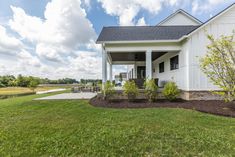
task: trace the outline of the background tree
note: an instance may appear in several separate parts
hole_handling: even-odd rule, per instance
[[[20,74],[20,75],[16,76],[18,77],[16,79],[15,76],[11,75],[0,76],[0,87],[17,87],[15,86],[22,87],[29,87],[29,85],[32,81],[32,78],[37,80],[36,81],[37,82],[39,82],[39,84],[71,84],[78,83],[80,82],[75,79],[69,78],[65,78],[57,80],[51,80],[47,78],[41,78],[29,76],[24,76]],[[95,82],[101,81],[99,80],[88,80],[88,81],[97,83]],[[35,82],[35,80],[33,81]]]
[[[225,101],[232,102],[235,98],[235,44],[234,40],[235,34],[234,32],[232,36],[222,36],[218,39],[215,39],[212,35],[208,35],[208,39],[209,39],[211,43],[207,47],[208,50],[206,56],[200,59],[200,66],[202,70],[207,76],[211,81],[213,84],[217,86],[223,90],[222,92],[215,92],[218,94],[224,97]]]
[[[40,81],[38,78],[32,77],[31,76],[27,79],[29,79],[29,82],[28,87],[32,90],[34,91],[37,86],[39,85]]]
[[[29,83],[30,83],[30,79],[28,77],[20,75],[18,75],[16,82],[17,82],[17,86],[22,87],[28,87]]]

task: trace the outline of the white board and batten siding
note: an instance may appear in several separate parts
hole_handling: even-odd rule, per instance
[[[220,37],[222,35],[232,35],[233,29],[235,32],[235,7],[232,7],[232,8],[219,17],[215,19],[216,20],[210,22],[201,29],[192,34],[189,38],[186,44],[188,45],[189,50],[188,59],[189,79],[189,83],[188,87],[190,91],[194,91],[215,90],[219,90],[219,88],[213,85],[208,79],[205,75],[200,69],[199,62],[199,58],[204,57],[207,51],[207,46],[210,42],[207,38],[207,34],[211,34],[212,35],[216,38]]]
[[[163,82],[167,81],[167,82],[171,81],[176,82],[176,83],[180,89],[187,91],[189,89],[188,84],[189,84],[188,73],[188,55],[189,49],[187,44],[185,44],[182,46],[182,50],[179,52],[169,52],[166,54],[157,59],[153,62],[153,67],[155,70],[154,74],[153,72],[153,77],[159,79],[159,86],[161,87],[163,83]],[[175,56],[177,56],[178,54],[179,60],[179,69],[174,70],[170,70],[170,59]],[[160,73],[159,70],[159,64],[161,63],[164,62],[164,72]]]
[[[210,81],[200,69],[199,59],[204,56],[207,52],[207,46],[210,42],[207,38],[207,34],[212,34],[216,39],[222,35],[232,35],[233,29],[235,32],[235,7],[232,8],[219,17],[210,22],[206,25],[193,33],[182,45],[182,50],[178,53],[172,53],[170,52],[162,56],[153,62],[153,67],[156,71],[152,74],[154,78],[159,78],[159,84],[160,86],[162,81],[172,81],[176,82],[179,88],[186,91],[201,91],[216,90],[220,90],[219,88],[213,85]],[[170,71],[170,58],[175,56],[179,54],[179,69]],[[159,73],[159,63],[164,62],[165,68],[163,73]],[[173,20],[168,22],[175,21]]]

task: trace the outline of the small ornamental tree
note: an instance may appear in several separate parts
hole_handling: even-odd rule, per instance
[[[133,101],[135,100],[137,95],[138,95],[138,88],[134,81],[126,81],[123,87],[124,91],[124,95],[126,95],[128,99],[128,101]]]
[[[222,36],[218,39],[215,39],[212,35],[208,35],[208,39],[209,39],[211,43],[207,47],[207,52],[206,56],[200,59],[200,65],[201,69],[207,76],[211,81],[212,83],[222,89],[222,91],[220,92],[215,92],[223,97],[226,102],[232,102],[235,98],[235,44],[234,40],[235,34],[234,32],[232,36]]]
[[[112,82],[108,81],[107,82],[103,84],[102,95],[103,93],[103,99],[105,99],[109,98],[115,94],[114,85]]]
[[[154,79],[147,79],[144,84],[145,90],[145,94],[149,102],[153,102],[156,98],[157,94],[157,90],[158,88],[156,84]]]

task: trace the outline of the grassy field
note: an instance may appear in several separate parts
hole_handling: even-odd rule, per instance
[[[234,156],[235,152],[235,119],[210,115],[189,110],[177,109],[115,109],[97,108],[90,106],[87,101],[78,101],[73,100],[69,101],[32,101],[33,98],[42,97],[38,95],[34,95],[2,100],[0,100],[0,156],[92,156],[96,157],[113,156],[181,156]]]
[[[34,91],[29,88],[17,87],[8,87],[6,88],[0,88],[0,95],[9,95],[16,94],[29,93]],[[58,86],[52,87],[47,86],[49,87],[44,86],[46,87],[37,87],[35,90],[35,92],[41,91],[45,91],[53,89],[64,88],[62,87],[58,87],[60,86],[56,87]]]

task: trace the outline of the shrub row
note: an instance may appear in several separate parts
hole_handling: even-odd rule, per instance
[[[156,100],[158,87],[153,79],[148,79],[150,80],[146,80],[144,84],[144,88],[146,99],[150,102],[152,102]],[[165,85],[163,90],[162,93],[167,100],[172,101],[176,100],[180,93],[180,91],[177,86],[174,82],[167,82]],[[138,88],[134,81],[126,81],[126,82],[123,87],[125,97],[126,95],[128,99],[130,101],[134,101],[138,95],[139,93]],[[104,98],[105,99],[106,99],[113,96],[115,93],[114,86],[115,88],[114,84],[108,81],[104,84],[104,86],[102,91]]]

